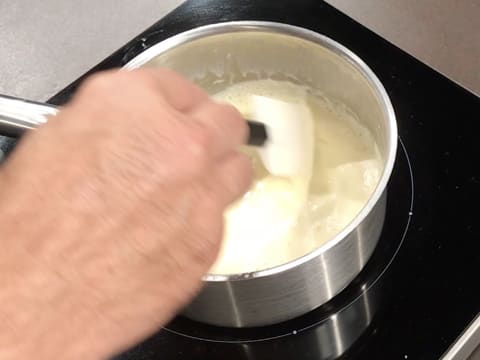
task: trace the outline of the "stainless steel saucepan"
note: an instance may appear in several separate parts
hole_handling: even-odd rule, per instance
[[[386,91],[376,76],[361,59],[341,45],[322,35],[305,29],[277,23],[261,22],[230,22],[201,27],[173,37],[146,50],[126,65],[129,69],[145,66],[163,66],[178,71],[194,81],[211,93],[218,92],[231,84],[254,79],[269,78],[293,81],[319,90],[327,96],[342,102],[353,111],[374,136],[383,157],[383,172],[377,187],[366,205],[353,221],[339,234],[309,254],[283,265],[257,272],[231,275],[208,275],[204,277],[205,287],[193,302],[184,310],[184,314],[193,319],[217,325],[237,327],[259,326],[284,321],[305,313],[327,302],[349,284],[364,266],[375,248],[383,226],[386,204],[386,188],[395,160],[397,144],[397,126],[394,112]]]
[[[383,157],[383,171],[378,185],[366,205],[349,225],[336,236],[310,253],[283,265],[255,272],[231,275],[217,275],[209,274],[204,277],[204,288],[191,304],[185,308],[184,314],[193,319],[221,326],[241,327],[260,326],[288,320],[314,309],[325,303],[346,287],[361,270],[371,255],[378,241],[383,225],[386,206],[386,188],[394,163],[397,145],[397,128],[394,111],[386,92],[379,80],[361,59],[340,44],[320,34],[301,28],[279,23],[246,21],[223,23],[197,28],[170,38],[144,51],[126,65],[126,70],[146,66],[160,66],[170,68],[188,77],[211,93],[219,91],[232,84],[248,80],[267,78],[292,81],[320,91],[327,96],[343,103],[355,113],[360,120],[372,133]]]

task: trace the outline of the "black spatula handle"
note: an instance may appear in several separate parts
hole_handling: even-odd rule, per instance
[[[249,129],[248,145],[255,146],[263,146],[268,138],[267,131],[267,130],[264,124],[262,123],[250,120],[247,120],[247,122]]]

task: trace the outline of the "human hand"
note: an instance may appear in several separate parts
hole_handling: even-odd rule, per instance
[[[25,136],[0,171],[0,304],[0,358],[73,359],[97,359],[107,357],[132,345],[155,331],[192,298],[201,285],[201,278],[215,260],[221,241],[224,209],[247,190],[252,176],[249,160],[236,150],[247,138],[247,126],[239,113],[230,106],[216,104],[201,90],[169,70],[143,69],[134,71],[113,71],[93,76],[84,83],[73,100],[45,125]]]

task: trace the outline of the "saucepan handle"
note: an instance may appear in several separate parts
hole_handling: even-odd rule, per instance
[[[56,114],[58,110],[55,106],[3,95],[0,95],[0,135],[4,135],[17,138],[21,136],[26,131],[37,127],[45,123],[48,117]]]

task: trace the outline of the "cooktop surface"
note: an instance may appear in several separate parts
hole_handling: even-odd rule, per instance
[[[282,22],[304,27],[328,36],[349,48],[364,60],[378,76],[390,96],[396,113],[399,129],[399,144],[396,164],[388,189],[387,215],[383,232],[376,250],[364,270],[345,290],[324,306],[297,319],[274,326],[252,329],[230,329],[214,327],[179,318],[140,345],[118,356],[117,360],[189,359],[439,359],[480,312],[480,290],[478,284],[480,257],[480,225],[477,208],[480,201],[480,181],[478,139],[475,121],[480,113],[480,99],[426,66],[322,1],[317,0],[275,1],[233,0],[190,0],[137,37],[88,73],[123,65],[143,50],[170,36],[201,25],[232,20],[261,20]],[[82,78],[51,99],[52,103],[59,105],[69,100]],[[12,139],[0,139],[0,147],[6,153],[15,145]]]

